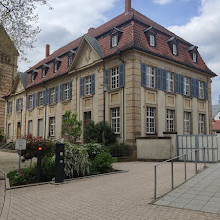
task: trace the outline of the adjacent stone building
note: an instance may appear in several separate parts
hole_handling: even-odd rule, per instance
[[[3,96],[10,93],[13,84],[13,80],[15,79],[17,72],[17,59],[19,54],[18,53],[13,43],[7,34],[3,26],[1,24],[0,26],[0,127],[3,131],[4,130],[5,124],[5,99],[3,99]]]
[[[119,140],[135,146],[137,137],[151,137],[155,138],[175,134],[208,134],[212,132],[211,111],[211,78],[216,76],[206,65],[198,52],[198,48],[131,8],[131,0],[126,0],[126,9],[124,13],[95,29],[91,28],[88,33],[54,52],[50,56],[48,44],[46,48],[46,57],[32,68],[26,71],[27,84],[23,83],[23,88],[18,89],[19,81],[15,86],[12,94],[6,98],[8,104],[6,119],[7,123],[6,128],[8,140],[14,140],[23,135],[29,134],[60,140],[62,119],[66,109],[77,113],[79,119],[86,123],[92,120],[96,122],[106,120],[117,135]]]

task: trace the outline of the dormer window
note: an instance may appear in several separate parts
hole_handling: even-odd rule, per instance
[[[46,69],[44,69],[46,68],[42,69],[42,78],[44,78],[46,74]]]
[[[150,28],[147,28],[144,32],[150,46],[152,47],[156,47],[156,36],[157,32],[156,31],[153,27],[148,27]]]
[[[54,62],[54,73],[56,73],[57,72],[59,68],[61,63],[61,59],[60,58],[56,58]]]
[[[197,63],[197,54],[195,53],[193,53],[193,62],[196,63]]]
[[[74,56],[76,52],[77,51],[71,50],[70,50],[68,54],[68,67],[70,67],[73,61]]]
[[[177,45],[175,44],[173,44],[173,55],[177,56]]]
[[[155,36],[151,34],[150,35],[150,46],[155,47]]]
[[[35,80],[37,76],[38,72],[37,68],[36,70],[35,68],[32,72],[31,79],[32,84]]]
[[[118,44],[118,35],[116,34],[117,35],[113,35],[112,38],[112,47],[116,47]]]
[[[118,28],[115,27],[115,29],[114,27],[111,33],[111,48],[113,48],[117,46],[120,40],[121,36],[123,32],[123,31]]]
[[[32,73],[32,76],[31,81],[34,82],[35,80],[35,73]]]
[[[42,67],[42,77],[43,79],[46,75],[49,68],[49,65],[48,64],[44,64]]]

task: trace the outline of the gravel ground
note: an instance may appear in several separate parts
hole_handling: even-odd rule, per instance
[[[19,159],[19,155],[15,152],[11,153],[13,152],[8,152],[0,151],[0,170],[6,173],[7,173],[13,170],[18,169]],[[27,161],[21,164],[21,168],[24,168],[30,166],[30,161]],[[35,159],[34,161],[36,161]]]

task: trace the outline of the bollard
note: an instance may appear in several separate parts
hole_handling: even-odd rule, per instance
[[[64,182],[64,175],[65,177],[64,172],[64,144],[56,144],[56,150],[55,167],[55,183],[60,183]]]
[[[203,169],[207,168],[206,167],[205,154],[205,147],[203,147],[203,160],[204,164]]]
[[[40,182],[41,180],[41,166],[42,152],[43,148],[42,145],[40,145],[38,146],[37,161],[37,181]]]
[[[195,150],[195,174],[197,174],[197,150]]]
[[[185,183],[187,179],[186,166],[186,153],[184,156],[184,167],[185,179]]]
[[[157,179],[156,174],[156,166],[154,166],[154,198],[156,201],[156,189],[157,185],[155,184],[157,184],[156,177]]]
[[[171,161],[171,181],[172,191],[174,188],[174,183],[173,179],[174,175],[173,170],[173,161]]]

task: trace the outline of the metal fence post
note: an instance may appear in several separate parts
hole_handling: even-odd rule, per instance
[[[173,176],[173,159],[171,162],[171,179],[172,191],[174,189],[174,185]]]
[[[186,168],[186,153],[184,156],[184,167],[185,179],[185,183],[187,179]]]
[[[197,148],[195,151],[195,174],[197,174]]]
[[[157,179],[156,172],[156,166],[154,166],[154,198],[156,201],[156,191],[157,193],[156,189],[157,185],[157,182],[156,177]]]
[[[206,167],[205,154],[205,147],[203,147],[203,160],[204,164],[203,168],[205,169]]]

